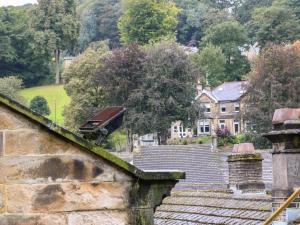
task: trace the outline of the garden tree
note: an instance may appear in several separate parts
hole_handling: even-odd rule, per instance
[[[236,21],[228,21],[221,23],[211,27],[207,31],[203,41],[203,46],[210,43],[221,48],[223,53],[226,58],[225,73],[227,81],[240,80],[242,76],[250,71],[250,66],[248,61],[245,56],[241,55],[241,48],[245,46],[248,40],[246,31],[243,26]]]
[[[256,37],[258,42],[261,47],[265,47],[268,42],[271,42],[276,44],[285,43],[296,40],[300,38],[300,20],[297,16],[294,8],[287,4],[288,0],[274,1],[271,7],[265,7],[254,10],[253,19],[254,24],[257,30]]]
[[[45,52],[46,55],[53,51],[55,56],[56,70],[56,84],[60,83],[60,78],[59,63],[61,51],[66,50],[70,50],[76,43],[79,31],[79,24],[77,20],[76,13],[76,5],[75,0],[38,0],[38,4],[33,12],[32,19],[32,24],[34,29],[37,33],[35,36],[35,40],[39,43],[39,47],[37,51]]]
[[[33,40],[34,32],[29,27],[28,21],[30,17],[28,16],[31,6],[27,6],[25,7],[1,7],[0,10],[0,77],[17,74],[21,78],[23,79],[25,86],[31,86],[43,83],[47,80],[50,70],[48,58],[43,57],[40,53],[35,51],[36,44]]]
[[[14,76],[8,76],[10,77],[6,77],[0,78],[0,94],[4,95],[15,100],[20,101],[18,102],[23,102],[23,101],[22,97],[18,94],[21,89],[23,88],[23,84],[22,80]]]
[[[40,114],[41,115],[46,116],[50,115],[51,112],[49,108],[47,100],[44,97],[40,96],[36,96],[30,101],[30,105],[29,107],[31,110],[36,112]]]
[[[114,105],[121,105],[128,108],[128,101],[130,94],[140,86],[143,82],[143,63],[145,62],[146,56],[144,52],[139,48],[137,44],[130,44],[121,48],[115,49],[103,59],[104,66],[99,69],[96,74],[96,80],[100,82],[107,96],[109,104]]]
[[[64,71],[63,75],[64,83],[65,83],[64,87],[71,100],[70,104],[66,107],[64,112],[65,118],[65,125],[70,129],[75,132],[77,132],[80,125],[93,115],[97,111],[102,108],[106,105],[105,94],[101,85],[96,80],[96,74],[97,70],[103,66],[103,60],[104,56],[108,53],[108,47],[106,42],[99,42],[92,45],[84,52],[76,58],[69,68]]]
[[[207,83],[212,86],[215,87],[226,81],[225,70],[226,59],[222,52],[222,48],[212,45],[213,44],[209,44],[202,49],[201,49],[200,53],[194,57],[194,58],[196,65],[198,65],[205,76],[206,83]]]
[[[86,1],[78,5],[77,12],[79,16],[80,24],[81,24],[79,38],[77,47],[77,51],[81,52],[88,47],[88,45],[92,42],[103,40],[108,40],[111,47],[119,46],[119,32],[117,24],[122,12],[121,7],[121,0],[97,0],[90,3],[91,4],[86,4]]]
[[[124,13],[120,19],[118,25],[120,31],[121,37],[121,41],[125,44],[135,42],[141,45],[147,44],[151,42],[155,42],[159,40],[167,38],[167,39],[175,37],[175,32],[178,21],[177,14],[178,16],[179,10],[175,4],[170,1],[166,0],[124,0],[124,6],[125,10]]]
[[[253,70],[250,75],[248,91],[248,94],[245,99],[246,107],[244,111],[246,120],[256,125],[255,128],[258,133],[270,131],[272,127],[271,124],[273,114],[275,109],[287,107],[296,108],[300,106],[300,52],[296,47],[288,45],[289,46],[277,45],[272,45],[264,49],[254,66]]]
[[[191,62],[185,52],[175,43],[161,42],[147,49],[147,59],[144,64],[144,78],[142,84],[130,95],[128,116],[129,122],[134,133],[143,134],[158,132],[161,141],[165,141],[167,136],[170,125],[173,121],[181,120],[186,124],[189,122],[193,123],[198,111],[193,103],[196,93],[195,85],[197,72],[193,67]]]

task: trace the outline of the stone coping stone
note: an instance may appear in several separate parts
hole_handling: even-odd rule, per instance
[[[234,144],[233,151],[233,153],[254,153],[255,149],[253,143],[241,143],[239,144]]]
[[[260,153],[250,153],[252,154],[246,153],[247,154],[243,153],[245,154],[236,154],[228,155],[228,159],[227,160],[228,162],[243,161],[262,161],[263,159]]]
[[[300,108],[282,108],[280,109],[276,109],[273,116],[272,122],[274,125],[277,124],[283,124],[285,121],[290,120],[300,120]]]

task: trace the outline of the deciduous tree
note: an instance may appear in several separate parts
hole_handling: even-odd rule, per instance
[[[56,68],[56,84],[60,83],[60,78],[59,63],[61,51],[71,49],[76,43],[79,31],[79,24],[77,20],[76,13],[76,5],[75,0],[38,0],[38,3],[33,13],[32,18],[32,25],[36,32],[35,39],[39,44],[40,48],[36,49],[39,51],[43,51],[47,54],[52,54],[49,52],[53,52],[55,56]]]
[[[142,45],[157,41],[163,38],[175,38],[175,32],[178,21],[177,14],[178,16],[179,10],[175,4],[170,1],[166,0],[124,0],[125,10],[123,15],[120,19],[118,26],[121,34],[121,41],[125,44],[135,42]]]
[[[287,107],[295,108],[299,108],[300,104],[300,53],[295,46],[272,45],[264,50],[258,59],[251,73],[249,82],[248,93],[246,100],[246,107],[245,111],[246,117],[251,123],[256,125],[255,128],[259,133],[269,131],[271,128],[272,117],[275,109]]]
[[[71,102],[66,108],[64,113],[65,117],[65,125],[70,129],[74,131],[78,131],[79,126],[95,113],[106,105],[105,93],[101,85],[96,80],[96,73],[98,69],[103,67],[103,60],[104,56],[108,53],[108,47],[106,42],[99,42],[101,43],[96,43],[90,47],[73,62],[68,69],[64,71],[63,76],[64,81],[65,85],[64,87],[67,93],[71,98]]]

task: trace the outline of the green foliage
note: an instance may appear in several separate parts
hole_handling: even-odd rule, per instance
[[[63,50],[71,50],[77,42],[77,38],[79,33],[79,24],[77,20],[76,13],[76,7],[75,0],[39,0],[32,14],[32,26],[36,33],[34,36],[34,39],[37,44],[36,51],[43,53],[46,57],[50,58],[54,51],[55,52],[56,70],[56,83],[59,83],[60,79],[59,68],[59,64],[60,52]]]
[[[162,139],[166,138],[168,129],[173,121],[181,120],[186,123],[191,122],[192,124],[197,115],[195,107],[192,103],[195,97],[195,89],[196,73],[188,57],[182,49],[175,43],[162,42],[153,46],[152,48],[147,49],[147,59],[144,65],[144,72],[145,76],[141,86],[130,95],[129,114],[130,123],[134,132],[136,133],[143,134],[157,132]]]
[[[23,84],[22,80],[16,77],[12,76],[8,77],[6,77],[0,78],[0,93],[6,96],[16,100],[22,102],[23,100],[19,94],[17,93],[23,88]]]
[[[73,62],[68,69],[64,71],[63,76],[64,81],[65,85],[64,87],[67,93],[71,99],[71,103],[67,106],[64,114],[65,116],[65,124],[70,130],[77,131],[79,126],[84,122],[90,117],[93,116],[96,111],[98,111],[106,105],[105,94],[101,85],[95,79],[97,70],[103,68],[103,60],[104,56],[108,53],[108,47],[106,42],[101,42],[90,47]]]
[[[118,152],[125,151],[126,149],[126,134],[125,130],[120,130],[122,131],[116,131],[109,136],[106,141],[105,148],[113,150]]]
[[[300,52],[295,46],[290,46],[272,45],[264,50],[255,64],[253,70],[250,75],[248,90],[248,94],[245,100],[246,106],[244,111],[245,113],[244,118],[250,122],[251,122],[258,134],[264,132],[268,132],[273,128],[271,123],[273,114],[276,109],[289,107],[293,108],[300,105],[300,72]]]
[[[19,93],[26,101],[26,103],[29,107],[31,101],[34,97],[38,95],[43,97],[47,100],[51,113],[48,117],[51,120],[61,125],[64,125],[64,119],[63,112],[65,107],[70,103],[70,99],[63,87],[62,85],[51,85],[47,86],[42,86],[31,88],[27,88],[20,91]]]
[[[262,47],[266,46],[268,42],[276,43],[276,44],[289,42],[290,41],[296,40],[300,38],[300,20],[297,16],[295,12],[294,8],[290,7],[287,3],[288,0],[275,1],[271,7],[267,7],[256,9],[253,15],[253,21],[257,29],[257,40]]]
[[[91,42],[103,40],[109,40],[110,46],[114,47],[119,45],[119,32],[117,24],[122,12],[121,8],[121,4],[120,0],[97,0],[92,2],[86,1],[78,5],[77,9],[81,26],[80,29],[80,33],[77,47],[77,51],[81,52],[86,49]]]
[[[33,98],[30,103],[30,108],[31,110],[36,112],[40,114],[41,115],[46,116],[50,115],[50,111],[47,100],[43,97],[41,96],[37,96]]]
[[[97,71],[97,81],[99,81],[105,92],[108,97],[109,104],[114,105],[120,105],[128,108],[128,101],[131,93],[142,85],[143,81],[143,64],[146,60],[146,56],[144,52],[135,44],[131,44],[122,48],[116,49],[106,56],[103,61],[104,65],[102,69]]]
[[[216,25],[209,28],[204,39],[203,46],[210,43],[221,48],[223,53],[226,58],[225,73],[227,81],[240,80],[242,76],[250,71],[250,66],[248,61],[245,56],[241,55],[241,47],[244,47],[247,43],[248,39],[247,34],[243,26],[236,21],[228,21]]]
[[[178,19],[177,17],[179,10],[173,2],[165,0],[125,0],[125,11],[120,20],[118,25],[121,35],[121,41],[126,44],[130,43],[135,42],[142,45],[161,40],[165,38],[175,38],[175,30],[178,23]]]
[[[30,18],[29,13],[31,8],[23,7],[1,7],[0,10],[0,77],[17,74],[24,82],[25,86],[30,86],[43,83],[47,78],[50,72],[49,62],[47,57],[43,57],[40,52],[36,51],[35,50],[37,43],[33,40],[34,38],[35,32],[30,29],[28,22]]]
[[[209,84],[214,87],[219,85],[225,81],[226,81],[225,70],[226,59],[223,53],[221,48],[213,45],[209,44],[202,49],[201,49],[200,53],[194,57],[195,63],[198,65],[205,76]]]

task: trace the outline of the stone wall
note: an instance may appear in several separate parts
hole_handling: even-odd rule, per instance
[[[168,193],[177,181],[150,181],[146,182],[135,177],[113,164],[84,148],[63,138],[40,124],[34,122],[22,115],[0,103],[0,225],[107,225],[126,225],[139,224],[152,225],[154,209],[162,201],[162,192]],[[154,189],[159,186],[159,190]]]

